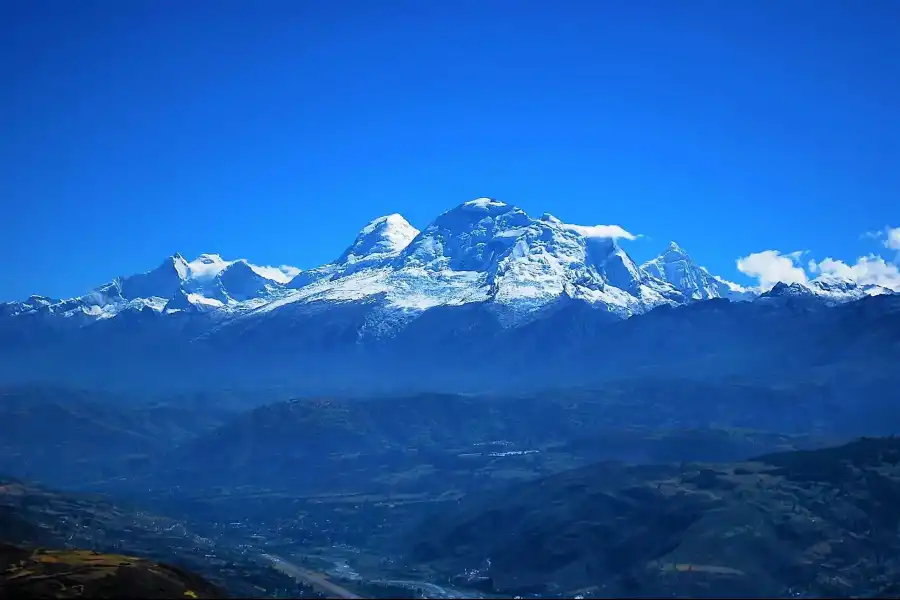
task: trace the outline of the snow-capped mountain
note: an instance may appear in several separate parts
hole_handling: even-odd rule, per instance
[[[407,247],[412,240],[419,234],[419,230],[414,227],[401,215],[394,213],[374,220],[361,230],[354,242],[342,255],[337,262],[345,264],[371,263],[394,257]]]
[[[292,279],[288,284],[289,288],[300,289],[318,281],[334,279],[367,269],[382,268],[388,265],[420,232],[403,217],[396,213],[374,219],[361,230],[352,244],[342,254],[338,259],[331,263],[305,271]]]
[[[696,264],[687,253],[676,242],[672,241],[664,253],[640,266],[643,271],[659,279],[670,283],[687,297],[694,300],[704,300],[714,298],[727,298],[733,300],[745,300],[753,297],[754,293],[750,290],[732,282],[727,281],[711,274],[704,268]]]
[[[804,299],[829,305],[833,305],[856,301],[866,297],[896,294],[893,290],[877,285],[861,285],[849,279],[844,279],[831,275],[822,275],[805,284],[797,282],[789,283],[779,282],[769,290],[759,296],[760,301],[772,302],[781,299]]]
[[[236,319],[244,328],[249,320],[322,310],[332,306],[361,303],[367,307],[366,330],[390,333],[431,308],[480,304],[489,308],[508,326],[530,321],[564,301],[577,301],[622,319],[664,305],[673,306],[710,299],[749,300],[760,294],[707,272],[674,242],[658,257],[638,267],[619,243],[601,228],[568,224],[547,213],[536,219],[518,207],[485,197],[463,203],[443,213],[420,232],[398,213],[378,218],[366,225],[342,254],[332,262],[303,272],[293,267],[261,267],[244,260],[226,260],[215,254],[204,254],[191,261],[175,253],[149,272],[118,278],[79,297],[61,301],[34,295],[26,301],[0,305],[0,315],[37,314],[73,318],[79,324],[112,317],[122,312],[148,309],[164,315],[179,312],[213,314],[221,324]],[[809,295],[833,304],[891,291],[822,276],[805,285],[777,286],[762,297]]]
[[[484,197],[464,203],[442,214],[419,233],[397,214],[372,222],[362,231],[353,245],[334,263],[302,273],[288,285],[299,292],[262,309],[275,310],[292,303],[320,301],[356,301],[382,297],[386,305],[402,311],[420,311],[439,306],[455,306],[476,302],[488,302],[515,318],[526,317],[564,297],[579,299],[623,317],[643,312],[657,305],[683,303],[684,297],[675,287],[640,270],[614,239],[591,236],[588,228],[566,224],[548,214],[534,219],[515,206]]]
[[[605,374],[618,377],[626,366],[658,376],[664,369],[683,374],[682,361],[696,360],[691,372],[753,366],[763,369],[797,360],[786,350],[782,361],[772,360],[772,332],[780,332],[782,345],[806,357],[805,331],[827,331],[830,323],[845,329],[824,341],[832,355],[867,356],[886,347],[880,316],[898,314],[897,297],[884,289],[821,276],[806,284],[780,284],[762,295],[708,273],[674,243],[659,257],[638,267],[607,227],[571,225],[547,213],[535,219],[518,207],[483,197],[444,211],[420,232],[396,213],[370,222],[333,262],[304,272],[290,267],[263,267],[206,253],[189,262],[177,253],[146,273],[117,278],[77,298],[60,300],[35,295],[24,301],[0,304],[0,381],[53,380],[107,386],[114,380],[125,386],[184,388],[231,385],[287,385],[296,390],[372,390],[375,384],[390,388],[511,385],[557,385]],[[860,318],[872,332],[860,338],[854,329]],[[866,305],[858,311],[846,303],[860,299]]]
[[[892,290],[875,284],[861,285],[851,280],[842,278],[832,275],[820,275],[811,281],[809,286],[817,295],[835,303],[849,302],[869,296],[874,296],[896,293]]]
[[[189,262],[178,253],[166,258],[157,268],[144,273],[116,278],[82,296],[65,300],[54,300],[35,295],[23,302],[5,303],[3,313],[11,315],[41,311],[54,315],[89,320],[110,318],[126,310],[149,308],[159,312],[165,310],[172,311],[195,307],[206,310],[251,305],[250,301],[259,302],[261,298],[271,298],[284,288],[284,284],[301,271],[292,267],[260,267],[243,260],[227,261],[215,254],[204,254]]]

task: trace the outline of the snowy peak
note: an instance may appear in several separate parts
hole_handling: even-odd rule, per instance
[[[686,251],[675,241],[671,241],[663,253],[658,257],[643,264],[641,270],[653,277],[671,284],[688,298],[695,300],[702,300],[714,298],[745,299],[750,296],[749,292],[737,284],[733,283],[712,275],[704,268],[697,265]]]
[[[57,301],[18,303],[16,309],[5,309],[15,313],[34,311],[39,308],[66,317],[76,316],[97,319],[109,318],[127,310],[141,310],[146,307],[158,312],[168,305],[177,306],[186,303],[201,306],[207,309],[237,304],[245,300],[262,297],[281,288],[299,270],[292,267],[259,267],[244,260],[229,261],[216,254],[202,254],[193,261],[188,261],[178,252],[163,260],[161,264],[148,272],[119,277],[79,297]],[[185,305],[178,310],[186,310],[189,306]]]
[[[216,275],[216,279],[229,299],[239,302],[264,296],[271,291],[276,283],[262,275],[251,265],[245,260],[238,260],[231,263]]]
[[[517,239],[527,233],[526,229],[536,223],[522,209],[485,197],[463,203],[439,216],[401,253],[402,266],[426,268],[431,271],[449,270],[456,271],[474,271],[491,272],[496,270],[498,260],[515,246]]]
[[[180,287],[187,293],[192,295],[192,302],[201,302],[200,298],[212,301],[221,305],[229,305],[259,298],[264,298],[283,287],[300,270],[290,267],[271,267],[254,265],[244,259],[226,260],[217,254],[202,254],[194,260],[187,263],[187,277]]]
[[[793,283],[777,282],[767,294],[770,296],[808,296],[813,294],[812,290],[808,287],[800,283]]]
[[[861,284],[853,280],[829,274],[823,274],[809,282],[809,286],[814,292],[837,296],[844,296],[850,299],[854,299],[866,296],[880,295],[893,293],[893,291],[880,285],[872,284]]]
[[[861,284],[852,280],[828,274],[823,274],[810,281],[804,287],[811,293],[833,304],[854,301],[869,296],[892,294],[892,290],[873,284]]]
[[[681,261],[687,261],[693,263],[692,259],[687,252],[674,241],[671,241],[664,252],[659,258],[663,259],[663,261],[669,263]]]
[[[621,229],[614,226],[583,226],[568,224],[547,213],[535,220],[519,207],[487,198],[480,198],[459,205],[439,216],[404,250],[396,263],[396,268],[408,274],[423,273],[450,281],[470,280],[467,296],[471,301],[492,301],[515,313],[535,311],[564,297],[577,297],[622,315],[632,314],[668,301],[669,296],[680,296],[677,291],[663,282],[654,282],[642,272],[610,233]]]
[[[720,297],[718,286],[711,276],[695,264],[688,254],[675,241],[671,241],[663,253],[656,258],[643,264],[641,268],[645,273],[671,284],[689,298],[696,300]]]
[[[40,307],[49,306],[58,302],[59,301],[48,297],[37,295],[32,295],[22,304],[35,308]]]
[[[0,316],[7,316],[36,311],[50,311],[53,305],[59,303],[59,301],[45,296],[33,295],[24,301],[17,301],[0,303]]]
[[[189,273],[188,265],[180,254],[176,254],[167,258],[156,268],[148,272],[120,278],[118,280],[118,291],[122,298],[129,301],[138,299],[155,297],[168,298],[178,289]]]
[[[638,266],[618,242],[635,237],[617,225],[578,225],[565,222],[547,212],[535,219],[517,206],[490,198],[476,198],[462,203],[439,215],[421,233],[398,213],[376,218],[361,229],[344,253],[333,262],[302,272],[292,267],[260,267],[243,259],[227,260],[215,253],[202,254],[189,261],[176,252],[147,273],[118,278],[79,297],[63,301],[34,297],[24,302],[0,304],[2,316],[34,313],[77,318],[86,323],[116,316],[126,311],[150,309],[158,313],[216,311],[216,319],[251,318],[291,305],[303,310],[315,304],[315,310],[327,309],[330,303],[365,302],[377,312],[366,324],[380,331],[400,326],[430,307],[484,303],[507,324],[535,318],[545,310],[573,298],[623,318],[644,312],[661,305],[676,305],[713,298],[748,300],[760,294],[713,275],[697,264],[679,244],[671,241],[657,258]],[[763,296],[769,299],[807,297],[831,304],[889,292],[877,286],[861,286],[851,281],[821,276],[805,284],[778,285]]]
[[[210,280],[216,277],[231,264],[231,261],[225,261],[219,254],[211,254],[203,253],[194,260],[187,263],[188,272],[186,278],[195,281],[201,281]]]
[[[812,289],[805,285],[797,282],[792,283],[778,282],[771,289],[760,296],[760,299],[797,298],[803,298],[812,299],[818,296]]]
[[[861,284],[853,280],[829,274],[824,274],[804,283],[796,282],[790,283],[778,282],[770,289],[759,295],[759,300],[769,302],[781,301],[785,302],[791,299],[801,299],[805,302],[816,302],[831,306],[857,301],[869,296],[890,295],[895,293],[891,290],[874,284]]]
[[[223,259],[218,253],[205,253],[188,262],[181,254],[176,254],[163,264],[167,265],[170,261],[182,280],[198,283],[211,281],[238,263],[242,263],[239,269],[244,270],[248,268],[260,276],[275,283],[285,283],[298,273],[299,269],[288,266],[275,267],[254,265],[244,259],[230,260]]]
[[[863,285],[852,280],[830,275],[822,275],[806,283],[795,282],[790,284],[782,282],[777,283],[769,290],[761,295],[759,299],[778,299],[795,298],[816,299],[829,305],[833,305],[851,302],[870,296],[893,294],[892,290],[876,285]]]
[[[478,198],[458,205],[438,216],[397,254],[370,254],[358,261],[336,262],[303,272],[287,286],[300,291],[275,307],[290,303],[360,300],[378,297],[385,307],[408,314],[436,306],[446,306],[477,302],[489,302],[510,318],[531,314],[566,297],[582,299],[625,317],[663,303],[677,303],[684,299],[672,286],[644,274],[616,241],[617,226],[580,226],[567,224],[549,214],[535,220],[519,207],[489,198]],[[363,253],[382,222],[378,219],[364,231],[344,257],[354,256],[358,247]]]
[[[337,262],[348,263],[354,263],[364,259],[396,254],[403,250],[420,232],[401,215],[396,213],[377,218],[369,223],[360,231],[352,245],[343,253]]]
[[[349,275],[362,270],[385,267],[404,250],[419,233],[403,216],[395,213],[377,218],[369,223],[359,232],[354,241],[336,261],[301,272],[287,283],[289,289],[300,289],[315,283]]]
[[[621,247],[614,238],[588,237],[584,239],[586,253],[586,266],[593,267],[605,278],[608,283],[620,289],[632,291],[641,283],[643,276],[638,267],[631,258]]]
[[[187,261],[184,258],[180,253],[175,253],[165,262],[171,261],[172,266],[178,274],[179,278],[183,280],[188,278],[189,269]]]
[[[561,225],[562,221],[553,215],[549,213],[544,213],[540,218],[541,221],[552,224]]]

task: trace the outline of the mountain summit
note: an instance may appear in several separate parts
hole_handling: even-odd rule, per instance
[[[773,331],[791,343],[802,343],[809,328],[828,332],[830,324],[855,331],[896,310],[896,298],[889,291],[824,276],[803,284],[777,286],[763,297],[709,273],[673,241],[658,258],[638,266],[620,242],[628,233],[614,225],[573,225],[546,213],[535,219],[518,206],[483,197],[452,207],[419,231],[396,213],[366,223],[346,250],[329,263],[303,272],[291,267],[265,267],[206,253],[190,261],[175,253],[146,273],[119,277],[77,298],[58,300],[37,296],[0,306],[0,381],[27,381],[47,377],[49,364],[56,380],[85,385],[121,383],[162,388],[285,383],[306,390],[430,387],[516,385],[527,380],[549,386],[597,377],[599,373],[621,375],[620,365],[628,364],[658,375],[662,368],[719,371],[734,364],[778,365],[768,346]],[[877,331],[846,345],[824,338],[832,353],[878,355],[885,334]],[[863,299],[865,309],[841,305]]]
[[[299,293],[278,303],[273,309],[292,303],[328,301],[341,302],[378,298],[385,307],[408,313],[436,307],[488,302],[513,320],[530,318],[540,309],[567,297],[582,300],[596,307],[622,317],[643,312],[657,305],[683,303],[683,295],[673,286],[642,271],[613,238],[596,235],[597,228],[569,225],[547,214],[536,220],[519,207],[489,198],[480,198],[463,203],[441,214],[419,233],[397,215],[372,221],[359,235],[355,243],[335,262],[303,273],[288,284]]]
[[[343,253],[330,263],[303,272],[291,267],[260,267],[242,259],[229,261],[216,254],[202,254],[190,262],[177,252],[149,272],[120,277],[79,297],[62,301],[40,298],[1,305],[0,315],[41,314],[54,318],[75,317],[73,323],[84,324],[113,317],[126,309],[149,310],[159,313],[198,312],[225,323],[237,317],[242,327],[255,316],[271,317],[314,307],[316,311],[356,303],[376,312],[366,318],[369,327],[392,331],[432,308],[479,304],[502,315],[506,324],[528,322],[559,303],[573,300],[622,319],[664,305],[677,305],[716,298],[743,300],[755,298],[754,292],[709,273],[674,241],[656,258],[638,266],[617,240],[623,230],[614,226],[588,226],[565,223],[547,212],[535,219],[515,205],[490,198],[479,198],[461,203],[438,216],[420,232],[398,213],[378,217],[364,226]],[[834,304],[889,290],[864,289],[854,284],[821,277],[802,287],[813,296]]]
[[[745,299],[753,295],[748,290],[734,283],[726,281],[710,274],[706,269],[697,265],[686,252],[673,240],[660,256],[643,264],[640,269],[653,276],[671,284],[688,298],[695,300],[704,300],[714,298]]]
[[[344,263],[354,263],[365,260],[375,260],[391,255],[395,255],[404,249],[420,233],[401,215],[396,213],[377,218],[364,227],[357,236],[354,242],[341,256],[337,262]]]

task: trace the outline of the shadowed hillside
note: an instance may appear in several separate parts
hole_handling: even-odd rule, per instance
[[[610,462],[568,472],[468,499],[423,523],[412,538],[413,557],[452,578],[490,562],[485,572],[497,593],[582,593],[595,596],[741,596],[812,597],[873,595],[900,578],[900,439],[864,439],[836,448],[765,455],[751,461],[727,464],[693,463],[669,466],[627,466]]]
[[[115,504],[102,496],[59,492],[11,478],[0,477],[0,535],[8,582],[14,590],[28,594],[44,594],[47,590],[44,578],[56,581],[72,590],[89,578],[93,583],[85,583],[84,594],[93,589],[102,597],[182,597],[191,589],[201,597],[215,597],[219,588],[237,597],[265,597],[275,595],[304,598],[305,593],[294,581],[228,542],[198,535],[180,521]],[[124,586],[133,584],[146,587],[147,593],[123,593]],[[187,572],[198,573],[214,583],[210,584]],[[155,561],[175,565],[170,567],[153,566]],[[118,555],[141,556],[141,560],[125,558]],[[184,591],[172,595],[182,583]],[[103,582],[93,582],[97,577],[107,578]]]

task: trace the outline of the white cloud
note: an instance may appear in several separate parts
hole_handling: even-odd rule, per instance
[[[867,239],[872,239],[881,240],[883,245],[887,248],[900,251],[900,227],[894,227],[886,226],[883,230],[875,231],[869,231],[862,234],[860,238]]]
[[[799,261],[808,252],[804,250],[786,253],[775,250],[768,250],[751,254],[737,260],[737,267],[740,272],[758,280],[759,288],[768,289],[778,282],[791,283],[806,283],[813,277],[834,277],[855,282],[860,285],[876,285],[900,292],[900,231],[900,227],[886,227],[881,230],[864,232],[859,238],[879,240],[884,247],[898,252],[893,262],[875,254],[859,257],[854,264],[828,257],[820,261],[810,258],[804,268]]]
[[[278,267],[251,265],[251,268],[259,275],[268,279],[281,283],[286,283],[302,271],[295,267],[284,265]]]
[[[900,251],[900,227],[890,228],[892,227],[887,227],[885,231],[885,239],[883,243],[886,247],[891,249]]]
[[[748,276],[758,279],[760,287],[764,289],[769,289],[779,282],[789,283],[806,283],[808,279],[807,275],[803,268],[797,266],[797,261],[804,251],[782,254],[776,250],[767,250],[751,254],[736,261],[738,270]]]
[[[621,238],[629,240],[634,240],[640,237],[633,234],[618,225],[599,225],[589,226],[569,224],[565,224],[564,227],[580,234],[586,237],[605,238]]]
[[[871,255],[858,258],[855,264],[851,265],[839,260],[828,258],[818,263],[817,267],[823,275],[830,275],[854,281],[862,285],[877,285],[891,289],[895,291],[900,291],[900,270],[896,264],[887,262],[884,258],[876,255]]]

